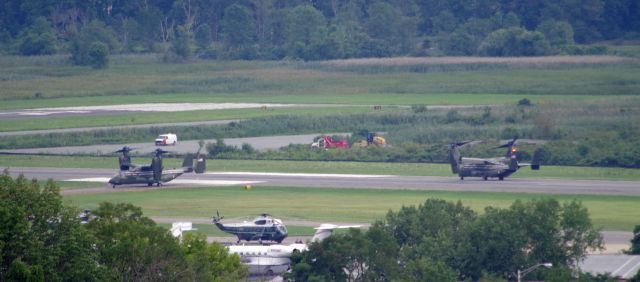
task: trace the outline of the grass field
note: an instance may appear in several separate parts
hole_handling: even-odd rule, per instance
[[[340,92],[324,93],[316,95],[308,95],[302,93],[277,93],[270,95],[246,94],[239,93],[225,94],[197,94],[197,93],[126,95],[76,97],[6,100],[0,105],[1,110],[52,107],[90,106],[150,103],[275,103],[368,105],[376,104],[389,105],[486,105],[513,104],[522,99],[527,98],[535,102],[546,101],[563,101],[604,100],[630,97],[628,93],[604,93],[604,95],[558,94],[496,93],[389,93],[385,92],[375,93],[346,93]]]
[[[95,209],[101,201],[126,202],[142,207],[146,216],[155,216],[185,218],[207,218],[218,211],[229,218],[243,217],[267,212],[284,220],[291,219],[300,220],[367,223],[383,218],[389,209],[396,210],[405,205],[417,205],[429,198],[438,198],[450,201],[459,201],[480,213],[486,206],[507,207],[517,199],[524,200],[544,198],[554,198],[561,202],[570,201],[574,199],[581,201],[589,210],[595,225],[606,230],[632,230],[634,225],[638,224],[640,197],[589,196],[571,195],[547,195],[504,193],[453,192],[392,190],[342,189],[299,188],[277,187],[262,187],[247,191],[239,187],[227,187],[223,188],[208,188],[153,190],[130,192],[65,196],[65,200],[82,208]]]
[[[81,118],[75,117],[53,117],[44,119],[42,118],[16,119],[4,120],[0,125],[0,132],[14,131],[88,127],[163,123],[218,120],[237,119],[244,119],[275,115],[302,115],[352,113],[370,112],[372,109],[368,107],[353,107],[291,108],[246,109],[212,110],[173,112],[151,113],[137,113],[99,116],[86,116]]]
[[[498,58],[484,58],[486,62],[465,64],[447,61],[439,62],[437,66],[455,66],[455,68],[432,68],[429,62],[429,68],[405,68],[381,69],[379,65],[359,66],[356,71],[331,68],[319,63],[290,62],[200,61],[184,64],[165,64],[151,57],[114,56],[115,63],[108,69],[99,70],[69,65],[59,56],[36,58],[0,57],[0,87],[2,91],[0,109],[161,102],[264,102],[370,104],[468,104],[509,103],[526,96],[541,95],[541,99],[577,99],[570,95],[639,95],[640,69],[637,59],[627,58],[611,61],[564,62],[561,57],[531,58],[515,64],[505,64]],[[403,61],[404,57],[390,60]]]
[[[386,163],[364,162],[326,162],[250,160],[207,160],[207,171],[234,171],[267,172],[316,173],[374,174],[414,176],[452,176],[449,164],[412,163]],[[606,180],[619,180],[636,181],[640,180],[640,169],[584,167],[556,166],[542,166],[539,171],[532,171],[528,169],[522,169],[510,177],[519,178],[579,179]],[[117,157],[43,156],[0,155],[0,167],[47,167],[70,168],[96,168],[115,169],[117,165]],[[166,167],[180,167],[181,160],[173,158],[166,158],[164,163]],[[147,163],[149,159],[133,157],[133,163]]]

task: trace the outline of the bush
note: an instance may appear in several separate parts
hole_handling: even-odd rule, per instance
[[[57,39],[54,31],[47,20],[43,17],[38,17],[30,27],[24,30],[18,38],[18,50],[21,55],[31,56],[34,55],[45,55],[54,54],[57,48],[56,43]]]
[[[530,106],[532,105],[530,100],[526,98],[522,98],[524,99],[519,100],[517,105],[520,106]]]
[[[89,65],[96,69],[102,69],[107,67],[108,63],[108,47],[104,43],[96,41],[92,43],[88,55],[88,60]]]
[[[512,28],[500,29],[491,33],[484,39],[479,48],[480,55],[495,56],[539,56],[551,54],[551,49],[549,43],[541,32],[531,32],[524,29],[515,27],[517,28]]]
[[[104,52],[99,50],[103,48],[93,44],[98,42],[107,47],[105,54],[114,53],[111,51],[119,49],[119,44],[116,38],[115,32],[98,20],[92,22],[81,30],[81,32],[72,39],[71,53],[72,53],[71,59],[74,64],[79,65],[92,65],[99,62],[94,61],[95,57],[91,57],[90,53],[94,51],[94,56],[100,56],[98,53]],[[97,49],[94,50],[95,45]]]
[[[427,107],[424,105],[412,105],[411,108],[414,113],[423,113],[427,112]]]

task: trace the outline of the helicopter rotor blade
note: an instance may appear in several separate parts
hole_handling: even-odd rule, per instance
[[[477,142],[473,140],[469,140],[469,141],[456,142],[448,144],[448,146],[449,148],[460,147],[473,142]]]
[[[494,149],[503,148],[507,148],[515,145],[518,138],[519,137],[516,137],[514,138],[506,143],[506,144],[501,145],[493,148]]]
[[[114,153],[126,153],[139,149],[137,148],[133,148],[126,146],[122,147],[122,148],[118,150],[113,152]]]

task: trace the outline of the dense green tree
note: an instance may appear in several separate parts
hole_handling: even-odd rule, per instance
[[[327,24],[323,14],[309,5],[304,5],[291,9],[287,14],[286,33],[286,45],[288,55],[296,58],[309,59],[313,58],[312,50],[314,45],[322,44],[326,40],[327,34]]]
[[[230,255],[225,247],[215,242],[211,244],[207,243],[207,239],[205,235],[201,233],[193,233],[189,232],[184,234],[180,245],[183,251],[186,255],[186,259],[189,266],[187,270],[187,279],[191,281],[238,281],[247,275],[247,268],[241,264],[238,254]]]
[[[20,36],[18,36],[18,50],[20,54],[29,56],[34,55],[46,55],[55,53],[57,48],[56,40],[56,36],[53,29],[47,20],[43,17],[38,17],[30,27],[24,29]]]
[[[88,55],[89,62],[87,63],[95,69],[100,69],[108,67],[108,47],[104,43],[100,42],[95,42],[91,44]]]
[[[0,177],[0,280],[8,280],[12,277],[17,280],[23,280],[19,277],[27,277],[33,281],[42,281],[44,276],[50,281],[88,281],[101,280],[102,275],[101,266],[96,264],[97,256],[92,250],[93,238],[89,231],[81,226],[77,217],[77,210],[63,205],[59,190],[53,181],[48,181],[42,188],[37,181],[29,181],[22,176],[13,180],[6,171]]]
[[[541,32],[549,42],[551,46],[571,45],[574,44],[573,35],[573,30],[570,24],[568,22],[550,21],[544,21],[538,26],[537,31]]]
[[[367,9],[368,18],[366,20],[365,27],[369,36],[375,39],[381,39],[387,41],[395,39],[399,28],[398,24],[402,17],[402,14],[394,7],[387,3],[381,2],[377,2]]]
[[[602,237],[592,224],[587,211],[581,203],[575,201],[562,204],[553,199],[533,200],[526,202],[516,201],[508,208],[498,208],[488,207],[481,216],[459,203],[452,203],[435,199],[429,199],[417,207],[403,207],[397,212],[389,211],[384,221],[375,222],[365,234],[353,229],[347,234],[333,236],[321,242],[312,244],[307,252],[293,256],[291,277],[296,281],[309,281],[315,279],[330,281],[453,281],[469,279],[475,281],[502,281],[513,278],[517,270],[541,262],[553,262],[555,271],[531,273],[529,277],[563,278],[566,270],[584,257],[588,249],[598,249],[602,247]]]
[[[631,240],[631,246],[627,253],[630,254],[636,255],[640,254],[640,225],[636,225],[633,230],[633,237]]]
[[[521,28],[508,28],[506,29],[500,29],[488,35],[479,47],[479,53],[483,55],[494,56],[538,56],[550,54],[550,45],[542,33],[538,32],[530,32]]]
[[[526,266],[544,262],[550,262],[559,267],[568,267],[585,257],[587,249],[597,250],[602,248],[602,237],[592,224],[587,211],[581,203],[573,201],[562,205],[554,200],[534,200],[527,202],[516,201],[507,209],[487,208],[484,215],[477,221],[470,236],[471,250],[468,263],[471,277],[479,277],[482,270],[498,274],[506,274],[505,278]]]
[[[245,45],[253,43],[255,39],[255,33],[256,27],[253,15],[249,9],[241,5],[235,4],[228,7],[224,11],[224,16],[221,23],[221,33],[224,40],[229,47],[235,49],[239,49],[245,46]]]
[[[12,179],[6,171],[0,176],[0,281],[51,281],[180,281],[238,281],[247,274],[237,255],[229,255],[227,249],[217,244],[208,244],[204,235],[186,235],[182,244],[164,228],[158,226],[150,219],[143,216],[141,209],[130,204],[120,204],[102,203],[98,209],[92,212],[95,216],[86,224],[81,224],[78,218],[78,209],[63,205],[58,186],[51,180],[42,187],[35,181],[28,181],[22,176]]]
[[[171,45],[168,51],[165,55],[164,60],[171,62],[180,61],[184,61],[192,58],[194,49],[193,34],[189,30],[187,26],[179,26],[176,30],[175,38],[171,41]]]
[[[407,281],[440,282],[445,282],[449,281],[452,282],[459,281],[456,271],[448,266],[443,261],[434,261],[427,258],[420,259],[409,261],[406,265],[403,272],[400,276],[402,281]]]
[[[176,239],[163,228],[159,227],[150,219],[143,216],[141,209],[130,204],[123,204],[101,203],[98,209],[92,212],[96,217],[86,225],[94,233],[97,239],[95,246],[100,258],[99,264],[110,270],[109,274],[114,280],[127,281],[172,281],[183,279],[186,274],[184,270],[188,267],[185,257]]]
[[[457,31],[442,37],[440,41],[440,47],[446,55],[457,56],[466,56],[473,55],[476,51],[477,44],[474,43],[474,37],[466,32],[461,31]]]
[[[84,51],[96,40],[108,45],[110,53],[126,52],[152,52],[165,51],[167,42],[174,42],[183,27],[189,32],[207,36],[199,27],[208,25],[212,42],[221,43],[221,58],[256,58],[279,59],[285,56],[308,59],[404,55],[425,54],[417,42],[425,42],[423,36],[436,38],[440,47],[434,54],[469,54],[471,49],[475,55],[481,42],[491,31],[520,27],[528,31],[541,31],[553,45],[560,44],[557,40],[566,41],[571,30],[576,43],[589,43],[602,39],[637,38],[640,27],[640,4],[633,0],[539,1],[492,0],[463,1],[435,0],[344,0],[311,1],[297,0],[174,0],[146,1],[142,0],[80,1],[5,0],[0,3],[0,41],[2,49],[25,54],[48,54],[69,49],[74,55],[74,64],[85,64],[83,55],[77,56],[79,42],[84,42]],[[103,29],[110,29],[122,49],[103,39],[77,37],[94,22],[104,23]],[[33,27],[39,17],[47,20],[52,32]],[[525,34],[523,40],[538,40],[535,35]],[[568,53],[594,53],[583,50],[564,51]],[[462,49],[461,42],[466,42],[471,45]],[[566,23],[562,25],[549,25],[550,22]],[[206,42],[208,37],[198,37]]]
[[[194,39],[196,44],[199,49],[205,49],[209,47],[212,43],[213,41],[211,34],[211,27],[207,24],[201,24],[196,30],[194,35]]]
[[[397,256],[398,250],[392,237],[381,228],[375,227],[364,233],[357,229],[351,229],[347,234],[336,234],[320,242],[311,244],[308,251],[303,252],[300,256],[296,255],[292,259],[294,265],[290,277],[296,281],[307,281],[313,279],[320,279],[326,281],[381,281],[387,278],[399,277]]]
[[[79,34],[75,35],[73,38],[71,46],[71,59],[74,64],[81,65],[89,65],[92,63],[92,59],[89,54],[92,46],[95,42],[99,42],[108,47],[108,53],[114,53],[119,50],[120,46],[114,31],[102,22],[95,20],[97,21],[93,21],[82,29]]]

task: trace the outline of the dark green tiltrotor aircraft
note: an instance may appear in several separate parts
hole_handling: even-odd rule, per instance
[[[494,148],[508,148],[505,156],[485,159],[483,158],[475,158],[461,157],[459,150],[460,147],[471,142],[471,141],[449,144],[449,158],[451,165],[452,172],[459,175],[461,181],[466,177],[482,177],[485,181],[489,178],[496,178],[502,180],[515,172],[520,168],[526,166],[530,166],[534,170],[539,170],[540,164],[519,163],[516,157],[517,148],[515,147],[517,138],[514,139],[505,144]]]
[[[195,154],[187,154],[183,161],[182,167],[177,169],[164,170],[162,162],[162,155],[169,152],[160,149],[156,149],[150,165],[144,165],[140,166],[132,164],[129,152],[135,149],[126,146],[114,153],[123,153],[119,158],[119,172],[108,181],[114,189],[118,185],[141,184],[146,184],[150,186],[154,185],[159,186],[176,178],[185,173],[194,172],[198,174],[204,173],[206,166],[205,156],[200,154],[201,147]],[[196,165],[194,170],[193,162],[196,158]]]

